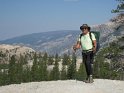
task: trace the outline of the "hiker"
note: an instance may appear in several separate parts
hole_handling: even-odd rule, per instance
[[[87,75],[87,77],[85,81],[87,83],[93,83],[94,82],[93,79],[93,60],[94,56],[93,58],[95,51],[96,53],[96,45],[97,47],[95,35],[92,33],[90,33],[90,27],[86,24],[82,24],[84,25],[80,26],[80,29],[82,32],[79,37],[78,41],[77,41],[76,45],[73,46],[74,51],[75,51],[80,48],[82,48],[82,54],[83,62],[85,66]]]

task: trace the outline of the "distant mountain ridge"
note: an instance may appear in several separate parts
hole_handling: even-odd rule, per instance
[[[36,51],[47,52],[51,54],[59,53],[64,50],[68,51],[69,47],[70,49],[74,43],[75,41],[76,43],[76,38],[77,38],[80,32],[81,31],[68,30],[64,30],[66,31],[54,31],[48,32],[36,33],[28,35],[24,35],[24,36],[17,37],[10,39],[5,40],[0,42],[2,44],[13,44],[17,45],[15,44],[19,45],[18,44],[27,46],[32,48],[36,50]]]
[[[0,42],[2,44],[15,44],[24,45],[32,48],[37,51],[46,52],[48,52],[50,54],[54,54],[58,53],[60,55],[64,53],[70,53],[72,52],[72,48],[73,44],[75,44],[80,33],[80,30],[64,30],[59,31],[54,31],[48,32],[34,33],[29,35],[19,36],[21,37],[16,37],[14,38],[1,41]],[[120,14],[115,17],[111,19],[106,23],[105,24],[101,24],[93,26],[91,26],[91,30],[95,31],[99,31],[100,33],[100,41],[101,47],[107,46],[106,45],[110,42],[111,42],[115,40],[119,37],[124,36],[124,14]]]

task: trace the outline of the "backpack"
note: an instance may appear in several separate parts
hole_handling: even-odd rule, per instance
[[[97,53],[100,48],[99,37],[100,39],[100,32],[94,31],[90,31],[89,35],[91,40],[92,40],[92,45],[93,43],[91,32],[92,33],[95,35],[97,45],[96,50]],[[80,35],[80,40],[83,35],[82,32]]]

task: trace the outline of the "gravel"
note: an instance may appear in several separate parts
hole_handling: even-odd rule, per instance
[[[95,78],[94,83],[87,83],[80,81],[73,80],[55,81],[50,81],[34,82],[27,83],[15,84],[5,86],[1,86],[0,89],[0,93],[124,93],[124,81],[111,80],[103,79],[96,79]]]

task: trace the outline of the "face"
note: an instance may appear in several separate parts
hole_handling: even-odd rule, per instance
[[[89,32],[88,29],[89,28],[83,28],[82,31],[83,34],[87,34]]]

